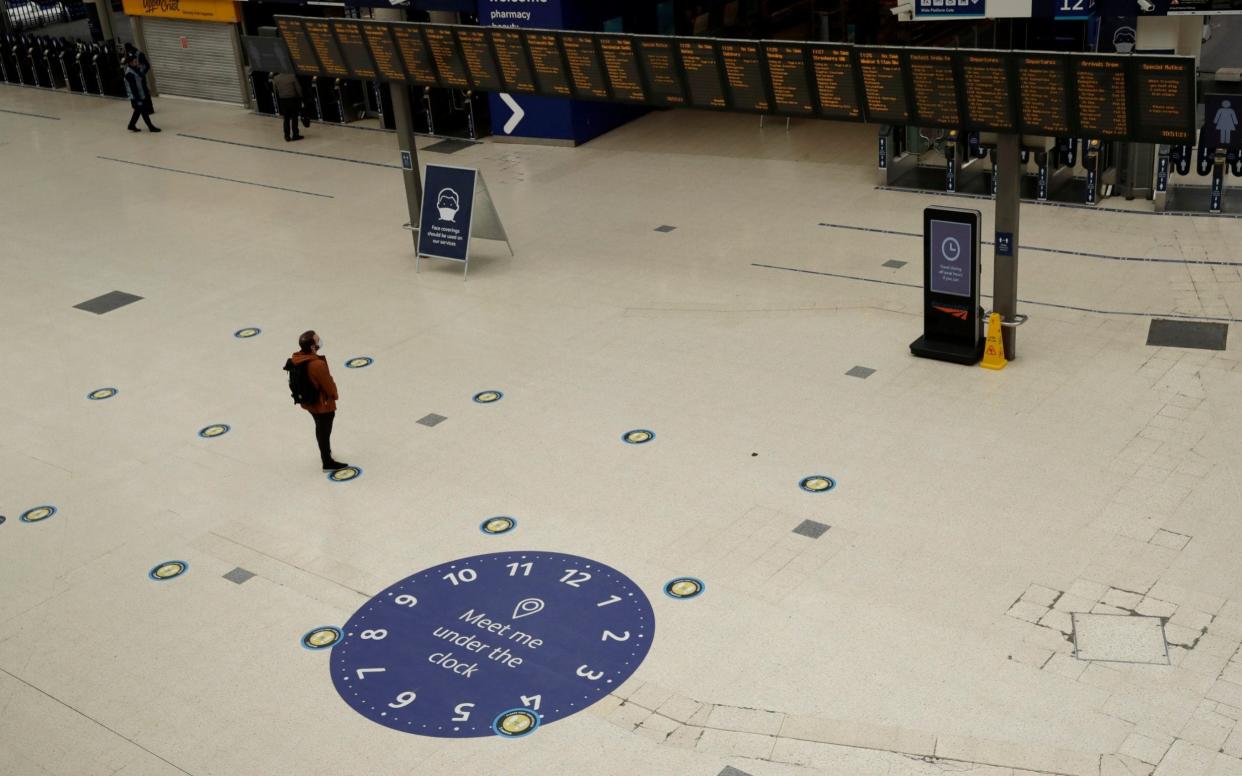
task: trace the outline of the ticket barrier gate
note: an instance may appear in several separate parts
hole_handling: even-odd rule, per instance
[[[427,134],[478,139],[484,134],[490,122],[487,106],[486,94],[465,90],[432,88],[428,87],[423,90],[420,101]]]
[[[964,133],[957,130],[950,130],[945,138],[944,151],[946,163],[945,178],[945,191],[952,193],[979,193],[988,191],[986,175],[988,152],[982,143],[979,133]]]
[[[1021,182],[1021,196],[1023,200],[1044,201],[1073,201],[1074,170],[1077,159],[1077,142],[1075,138],[1023,137],[1019,160],[1027,169]],[[995,196],[997,185],[997,154],[994,138],[984,134],[984,144],[988,149],[991,171],[989,178],[991,194]],[[1028,169],[1033,162],[1034,170]]]
[[[20,84],[19,71],[16,60],[13,55],[14,41],[9,35],[3,33],[0,37],[0,79],[7,83]]]
[[[914,173],[918,165],[918,154],[908,153],[906,126],[882,125],[878,131],[878,184],[882,186],[893,186],[901,179]]]
[[[273,84],[273,74],[261,71],[251,71],[248,80],[251,97],[251,102],[256,112],[266,115],[279,115],[279,108],[278,101]]]
[[[1186,146],[1161,146],[1158,152],[1156,179],[1156,211],[1168,211],[1217,214],[1226,213],[1242,214],[1242,200],[1230,199],[1229,174],[1242,179],[1242,158],[1237,151],[1227,151],[1223,149],[1209,150],[1201,145],[1196,149]],[[1193,171],[1208,179],[1207,185],[1175,184],[1170,178],[1173,172],[1187,178]]]

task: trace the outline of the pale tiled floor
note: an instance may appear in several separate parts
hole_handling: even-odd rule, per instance
[[[178,132],[286,150],[276,122],[231,108],[168,98],[159,102],[162,136],[125,133],[125,103],[0,86],[0,317],[5,368],[0,418],[0,774],[655,774],[715,776],[728,765],[752,776],[1025,773],[1185,776],[1242,772],[1242,574],[1239,570],[1242,354],[1147,348],[1148,318],[1169,313],[1233,320],[1242,303],[1242,221],[1025,206],[1022,242],[1054,250],[1022,253],[1022,294],[1032,321],[1020,330],[1020,359],[1000,374],[912,359],[906,347],[920,329],[920,242],[912,237],[819,226],[823,223],[917,232],[925,204],[989,205],[874,190],[874,129],[829,123],[759,128],[751,116],[655,114],[577,150],[488,143],[432,160],[482,169],[517,250],[478,242],[468,284],[455,266],[431,262],[415,275],[400,178],[393,169],[189,139]],[[334,692],[325,656],[298,647],[308,627],[345,621],[369,595],[414,572],[461,556],[528,547],[588,556],[624,571],[649,593],[660,627],[648,659],[615,695],[522,741],[434,739],[396,733],[355,714]],[[322,331],[343,393],[335,448],[366,473],[350,485],[330,485],[317,470],[309,419],[289,405],[280,365],[305,327]],[[1171,666],[1080,662],[1067,637],[1074,611],[1165,616]],[[294,150],[389,165],[398,163],[392,135],[316,126]],[[709,593],[686,603],[660,596],[661,584],[682,573],[704,578]],[[100,317],[72,306],[114,289],[145,299]],[[497,539],[478,533],[478,520],[499,512],[520,517],[519,531]],[[191,562],[187,576],[156,586],[145,572],[169,557]],[[804,494],[798,479],[821,472],[840,480],[832,494]],[[16,516],[43,502],[62,510],[45,524],[23,525]],[[641,425],[659,436],[644,449],[619,444],[619,433]],[[1227,263],[1218,265],[1093,259],[1059,252]],[[212,422],[231,423],[232,433],[207,445],[194,432]],[[506,391],[503,403],[482,409],[468,398],[487,387]],[[791,533],[806,518],[833,526],[820,540]],[[220,577],[238,565],[258,574],[240,587]],[[338,367],[353,354],[377,359],[366,371]],[[102,385],[121,389],[106,403],[83,398]],[[449,418],[432,430],[414,422],[432,411]],[[231,332],[253,324],[263,335],[241,342]],[[877,370],[866,381],[845,375],[854,365]],[[113,159],[218,177],[195,177]]]

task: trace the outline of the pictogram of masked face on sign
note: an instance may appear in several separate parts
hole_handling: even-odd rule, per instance
[[[439,213],[439,218],[443,221],[454,222],[456,216],[460,209],[460,198],[457,192],[450,188],[445,188],[440,191],[437,197],[437,202],[436,206]]]

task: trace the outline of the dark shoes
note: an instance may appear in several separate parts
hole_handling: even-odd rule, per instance
[[[296,135],[290,139],[293,141],[296,141],[304,139],[304,136],[300,135]]]
[[[148,131],[154,133],[158,133],[162,131],[160,128],[156,127],[150,127],[149,126]]]
[[[331,461],[324,465],[323,471],[328,472],[335,472],[349,467],[349,465],[335,461]]]
[[[141,130],[135,126],[128,126],[127,129],[132,132],[140,132]]]

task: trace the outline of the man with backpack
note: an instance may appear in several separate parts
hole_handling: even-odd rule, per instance
[[[294,353],[283,368],[289,372],[289,385],[293,400],[312,415],[324,471],[332,472],[347,468],[348,464],[338,462],[332,458],[330,441],[337,401],[339,397],[336,385],[331,375],[326,358],[318,354],[323,342],[314,330],[302,334],[299,339],[300,350]]]

